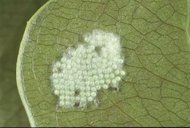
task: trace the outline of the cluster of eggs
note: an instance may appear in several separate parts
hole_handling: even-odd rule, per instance
[[[59,98],[59,105],[67,108],[71,108],[77,105],[79,107],[86,107],[88,103],[95,101],[99,89],[108,89],[109,87],[113,87],[118,88],[119,84],[123,75],[125,75],[125,71],[122,68],[124,61],[120,54],[120,40],[118,36],[111,33],[107,33],[103,31],[99,30],[95,30],[91,33],[87,33],[84,37],[85,44],[81,44],[75,49],[70,49],[64,54],[60,60],[53,64],[52,71],[53,73],[51,77],[52,84],[54,92]]]

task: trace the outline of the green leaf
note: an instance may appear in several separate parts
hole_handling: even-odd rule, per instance
[[[37,1],[27,0],[29,1],[21,0],[14,0],[16,1],[8,0],[0,0],[0,77],[0,127],[15,126],[29,126],[29,123],[18,93],[16,83],[16,60],[20,42],[23,34],[26,23],[30,16],[41,6],[44,1]]]
[[[51,0],[41,8],[29,21],[22,41],[19,53],[17,67],[17,81],[20,94],[28,115],[30,122],[32,126],[189,126],[190,122],[190,76],[189,23],[190,9],[188,0],[133,0],[67,0]],[[110,32],[116,33],[121,36],[122,53],[124,54],[125,60],[124,68],[127,73],[120,84],[120,92],[114,92],[110,90],[99,91],[99,97],[100,103],[98,107],[92,106],[82,110],[78,109],[66,109],[57,107],[57,98],[52,92],[50,77],[52,73],[51,68],[52,64],[59,59],[68,47],[76,46],[80,42],[84,33],[89,32],[95,29],[99,29]]]

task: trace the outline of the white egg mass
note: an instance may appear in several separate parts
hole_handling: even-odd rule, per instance
[[[125,74],[125,70],[124,72],[123,67],[124,60],[121,54],[120,38],[118,35],[100,30],[93,30],[92,32],[84,35],[84,44],[79,45],[76,49],[68,48],[68,51],[64,54],[60,60],[54,63],[52,67],[52,71],[51,80],[54,94],[58,96],[59,100],[59,106],[67,108],[72,108],[77,106],[79,108],[86,108],[88,103],[92,103],[97,101],[98,90],[103,89],[107,89],[110,87],[119,88],[119,83]]]

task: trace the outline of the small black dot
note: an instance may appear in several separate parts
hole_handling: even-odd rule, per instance
[[[95,49],[96,53],[100,56],[102,48],[101,46],[96,46]]]
[[[110,87],[109,89],[112,91],[119,91],[121,90],[117,87]]]
[[[79,107],[80,103],[81,102],[75,102],[74,107]]]
[[[60,66],[59,68],[57,68],[58,73],[61,73],[62,70]]]
[[[77,89],[76,88],[74,96],[79,96],[80,92],[80,91],[81,90]]]

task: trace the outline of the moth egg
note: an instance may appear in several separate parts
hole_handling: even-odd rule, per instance
[[[117,80],[115,81],[120,81],[121,79],[121,78],[117,76],[115,79]]]
[[[93,99],[90,95],[88,98],[88,102],[89,100],[90,102],[94,100]]]
[[[66,105],[65,104],[64,101],[60,101],[59,105],[62,106]]]
[[[55,90],[54,93],[55,95],[59,95],[59,90]]]
[[[103,87],[103,89],[108,89],[108,85],[104,84]]]
[[[91,92],[91,96],[94,97],[96,96],[96,92]]]
[[[125,71],[121,71],[120,73],[123,77],[125,75]]]

